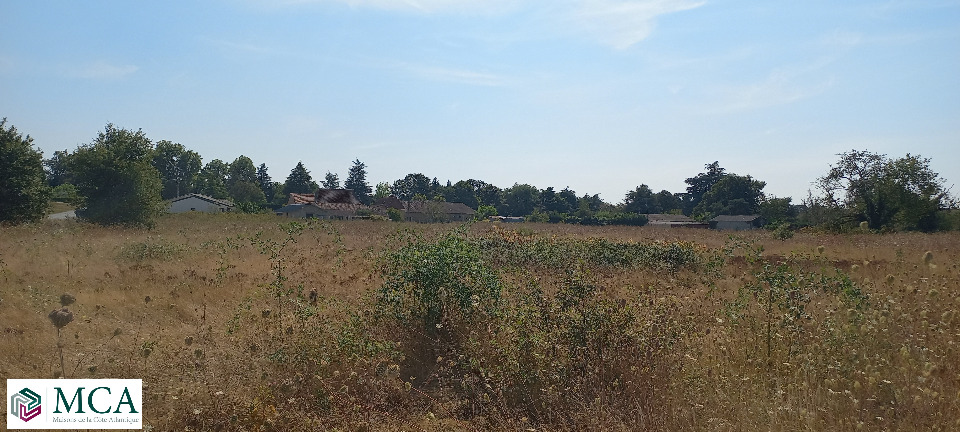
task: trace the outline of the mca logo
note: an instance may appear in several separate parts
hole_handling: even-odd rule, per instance
[[[27,388],[23,388],[22,390],[12,395],[10,399],[10,414],[17,416],[23,421],[26,422],[38,416],[41,412],[41,396]]]

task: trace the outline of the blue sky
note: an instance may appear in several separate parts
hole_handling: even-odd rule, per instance
[[[766,193],[800,200],[843,150],[863,149],[899,157],[907,153],[925,155],[950,186],[960,181],[960,0],[871,1],[609,0],[233,0],[145,2],[4,0],[0,6],[0,116],[33,138],[46,155],[90,142],[107,123],[144,131],[151,139],[176,141],[200,153],[205,162],[217,158],[230,162],[241,154],[268,166],[275,181],[282,181],[301,159],[317,180],[330,170],[344,177],[354,158],[367,164],[371,184],[419,172],[443,181],[476,178],[507,188],[515,182],[595,194],[614,204],[638,184],[681,193],[688,178],[716,159],[729,171],[767,181]]]

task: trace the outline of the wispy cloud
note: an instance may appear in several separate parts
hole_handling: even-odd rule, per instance
[[[412,75],[428,80],[448,82],[479,86],[500,87],[508,84],[508,80],[504,77],[499,75],[462,69],[456,69],[439,67],[408,64],[401,64],[396,67],[401,70]]]
[[[291,5],[318,3],[343,3],[355,8],[362,8],[435,14],[503,15],[508,13],[524,11],[545,20],[547,27],[559,34],[574,31],[617,49],[626,49],[646,39],[654,30],[657,18],[663,15],[697,8],[705,4],[705,0],[537,0],[533,1],[509,0],[288,0],[282,4]],[[538,28],[544,23],[528,23]]]
[[[501,12],[520,3],[519,0],[283,0],[278,3],[285,5],[292,5],[322,3],[343,3],[355,8],[365,8],[402,11],[415,11],[429,13],[486,13]],[[270,4],[277,4],[270,0]]]
[[[705,1],[675,0],[577,0],[565,16],[575,27],[591,35],[601,42],[618,49],[625,49],[648,38],[656,26],[656,19],[662,15],[694,9],[704,5]]]
[[[102,61],[95,62],[68,69],[66,74],[73,77],[88,79],[117,79],[125,77],[138,71],[140,67],[133,65],[117,65]]]
[[[789,104],[818,95],[833,85],[833,78],[813,78],[809,76],[814,72],[821,69],[832,61],[825,58],[808,65],[800,67],[788,67],[775,69],[764,80],[747,85],[728,87],[721,91],[723,102],[713,111],[723,113],[729,113]]]

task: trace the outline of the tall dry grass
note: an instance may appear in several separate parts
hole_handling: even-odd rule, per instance
[[[66,292],[76,297],[74,321],[61,329],[66,377],[144,378],[145,422],[160,430],[639,430],[955,430],[960,427],[960,331],[959,234],[834,235],[804,231],[783,242],[766,232],[730,234],[710,231],[527,224],[501,227],[479,222],[462,235],[504,289],[494,314],[478,315],[444,306],[441,332],[424,331],[417,323],[394,321],[378,309],[378,293],[392,277],[389,258],[413,240],[398,229],[417,231],[420,250],[435,246],[454,226],[362,221],[310,225],[293,234],[279,228],[273,216],[187,214],[166,216],[153,231],[101,227],[68,221],[0,228],[0,378],[52,378],[60,372],[56,330],[46,317]],[[634,245],[691,245],[698,263],[661,267],[629,253]],[[541,253],[560,253],[550,261],[516,258]],[[564,253],[581,257],[564,263]]]

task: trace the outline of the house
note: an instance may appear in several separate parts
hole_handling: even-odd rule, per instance
[[[710,220],[710,228],[718,230],[733,230],[737,231],[742,230],[750,230],[759,228],[763,226],[763,218],[759,215],[720,215]]]
[[[329,189],[319,188],[316,193],[306,194],[289,193],[288,204],[301,204],[320,203],[343,204],[361,204],[351,189]]]
[[[462,203],[415,200],[404,203],[404,220],[423,223],[438,222],[464,222],[473,220],[476,212],[468,206]]]
[[[224,200],[222,200],[199,194],[191,193],[170,200],[168,210],[171,213],[181,213],[193,211],[212,213],[219,213],[232,211],[234,207],[234,203]]]
[[[290,193],[287,205],[274,211],[276,215],[294,218],[310,218],[344,220],[357,219],[368,219],[372,213],[382,213],[371,207],[361,204],[351,189],[328,189],[320,188],[315,193],[307,194]]]
[[[708,223],[698,221],[685,215],[665,214],[647,214],[648,222],[647,226],[660,227],[673,227],[696,228],[710,228]]]
[[[359,204],[329,203],[302,203],[290,204],[274,211],[276,215],[294,218],[313,218],[331,220],[369,219],[372,212],[372,208]]]

